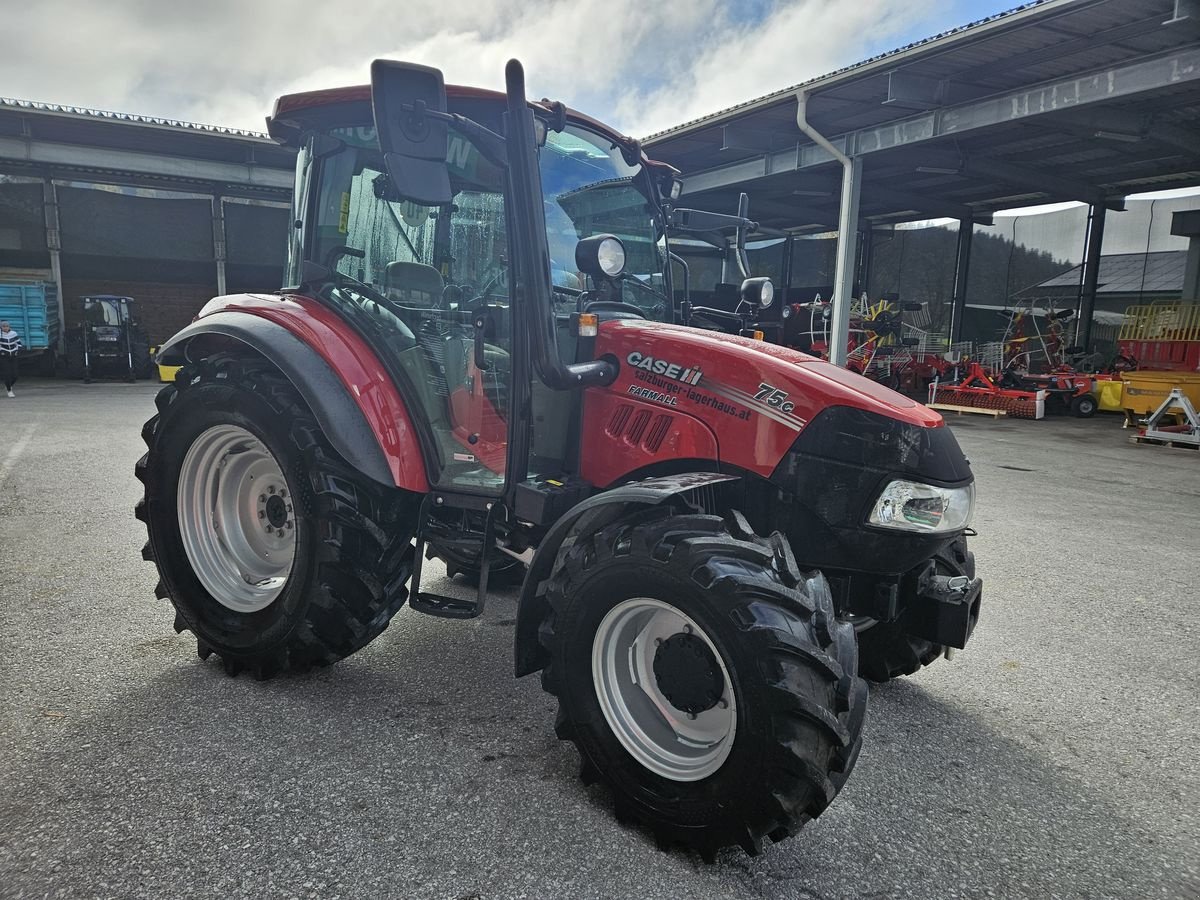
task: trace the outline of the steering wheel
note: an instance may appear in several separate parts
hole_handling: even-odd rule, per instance
[[[597,310],[602,311],[625,312],[636,316],[642,319],[648,318],[644,310],[634,305],[620,301],[606,300],[594,300],[586,304],[584,311],[589,312]]]

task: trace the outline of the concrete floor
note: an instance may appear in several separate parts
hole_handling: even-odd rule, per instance
[[[660,853],[646,832],[616,824],[604,791],[579,783],[575,750],[552,735],[553,704],[534,679],[511,679],[514,594],[497,595],[484,619],[460,624],[402,611],[384,635],[356,656],[318,674],[263,683],[221,675],[215,660],[198,661],[190,634],[174,635],[169,607],[153,599],[154,570],[138,558],[145,532],[131,514],[141,486],[131,477],[155,385],[21,383],[16,400],[0,399],[0,891],[3,897],[645,897],[1200,897],[1200,454],[1129,445],[1117,419],[1025,421],[952,419],[980,482],[975,549],[986,585],[983,619],[968,650],[913,677],[873,689],[863,755],[847,788],[823,817],[755,860],[728,850],[712,866],[685,852]]]

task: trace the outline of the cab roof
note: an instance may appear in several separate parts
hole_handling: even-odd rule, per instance
[[[297,146],[304,131],[328,123],[333,107],[341,107],[358,119],[371,118],[371,85],[358,85],[284,95],[277,99],[273,113],[267,120],[269,135],[284,146]],[[565,107],[567,120],[587,127],[611,139],[614,143],[625,146],[637,146],[644,165],[656,170],[676,172],[675,168],[666,163],[650,159],[642,152],[638,141],[581,112]],[[506,103],[506,95],[500,91],[459,85],[447,84],[445,88],[448,100],[477,100]],[[552,114],[554,104],[548,99],[528,103],[537,112]]]

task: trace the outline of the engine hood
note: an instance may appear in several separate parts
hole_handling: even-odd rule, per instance
[[[795,412],[807,420],[829,405],[846,405],[885,415],[922,427],[941,427],[945,423],[940,415],[919,403],[876,382],[812,356],[784,347],[733,335],[638,320],[614,320],[601,325],[602,335],[642,353],[642,370],[661,375],[672,364],[700,370],[699,384],[726,386],[756,394],[764,381],[775,387],[795,389],[797,396],[788,398],[795,404]],[[648,369],[643,359],[647,356],[654,358]],[[629,365],[628,359],[617,358],[622,367]]]
[[[614,359],[620,368],[616,382],[606,389],[635,401],[668,408],[702,420],[718,439],[721,460],[768,475],[804,430],[822,412],[832,407],[847,407],[879,415],[921,428],[943,428],[942,416],[919,403],[863,377],[797,351],[736,336],[641,320],[612,320],[601,324],[595,354]]]

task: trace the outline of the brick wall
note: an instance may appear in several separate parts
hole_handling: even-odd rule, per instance
[[[217,293],[215,284],[178,283],[64,278],[65,310],[68,328],[78,325],[81,308],[79,298],[86,295],[111,294],[132,297],[135,301],[135,313],[151,344],[160,344],[190,322],[203,305]]]

